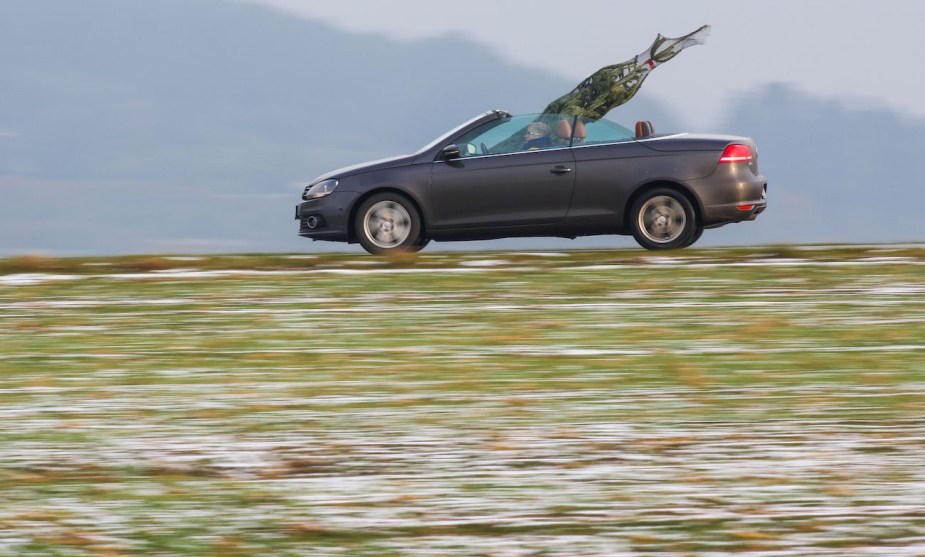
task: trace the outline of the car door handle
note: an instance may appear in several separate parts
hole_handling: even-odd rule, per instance
[[[561,165],[553,168],[550,172],[554,174],[561,175],[566,174],[572,171],[572,169],[568,167],[562,166]]]

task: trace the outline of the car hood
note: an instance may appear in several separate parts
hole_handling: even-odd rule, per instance
[[[317,177],[310,183],[314,184],[323,180],[335,178],[339,179],[358,174],[376,170],[410,165],[414,159],[414,155],[403,155],[401,156],[393,157],[366,162],[337,169]]]

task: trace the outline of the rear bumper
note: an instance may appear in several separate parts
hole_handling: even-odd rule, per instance
[[[705,228],[713,228],[731,223],[738,222],[755,220],[757,216],[766,210],[768,203],[764,200],[758,201],[711,207],[708,217],[705,210],[704,224]]]
[[[745,166],[723,175],[715,175],[699,181],[694,187],[700,199],[702,212],[702,223],[707,229],[731,223],[753,220],[767,209],[767,180],[764,176],[751,173]]]

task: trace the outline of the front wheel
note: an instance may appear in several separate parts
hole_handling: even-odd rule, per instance
[[[417,252],[422,250],[430,243],[431,239],[426,237],[422,235],[418,238],[419,239],[410,246],[408,251],[413,252]]]
[[[682,194],[672,189],[658,188],[646,193],[633,204],[630,223],[634,238],[643,247],[650,250],[673,249],[685,247],[690,244],[698,228],[695,211],[689,200]]]
[[[373,254],[387,254],[417,251],[422,248],[421,241],[421,218],[413,204],[404,195],[388,192],[374,195],[364,201],[358,209],[354,223],[354,229],[357,240],[366,251]]]

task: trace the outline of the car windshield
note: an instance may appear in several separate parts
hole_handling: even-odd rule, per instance
[[[457,126],[448,132],[436,138],[420,149],[415,153],[422,153],[434,148],[445,141],[447,137],[452,137],[458,134],[459,131],[468,127],[474,122],[484,117],[486,114],[481,114]]]
[[[571,115],[551,114],[527,114],[502,118],[488,122],[458,137],[455,142],[460,149],[460,157],[466,157],[572,147],[584,145],[621,142],[634,139],[634,134],[628,129],[608,120],[600,120],[593,122],[585,122]]]

